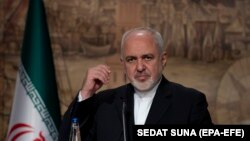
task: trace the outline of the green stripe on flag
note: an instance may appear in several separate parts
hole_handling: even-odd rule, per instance
[[[52,117],[55,124],[58,128],[61,120],[60,115],[60,109],[57,88],[52,51],[50,43],[50,38],[46,18],[45,10],[44,5],[42,0],[30,0],[26,23],[24,36],[22,48],[21,61],[26,72],[32,83],[45,104],[47,109],[48,109],[49,113]]]

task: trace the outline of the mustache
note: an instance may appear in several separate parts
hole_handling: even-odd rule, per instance
[[[144,77],[148,77],[152,76],[148,73],[144,72],[142,73],[136,73],[134,77],[136,78],[144,76]]]

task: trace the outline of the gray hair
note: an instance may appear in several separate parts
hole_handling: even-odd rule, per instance
[[[163,40],[161,34],[157,31],[151,28],[147,27],[138,27],[140,28],[135,28],[125,32],[122,37],[121,44],[121,58],[123,58],[123,51],[124,45],[126,41],[129,36],[130,35],[134,33],[143,32],[149,33],[153,38],[160,54],[162,53],[164,49],[163,48]]]

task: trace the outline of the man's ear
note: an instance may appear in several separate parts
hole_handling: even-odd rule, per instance
[[[123,67],[123,70],[126,75],[126,70],[125,72],[126,68],[125,63],[123,58],[120,58],[120,62]]]
[[[161,60],[163,68],[166,66],[168,57],[167,54],[167,53],[168,52],[164,51],[161,58],[163,60]]]

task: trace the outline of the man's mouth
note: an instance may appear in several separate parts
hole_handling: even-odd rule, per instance
[[[141,82],[145,81],[151,76],[147,75],[137,75],[136,74],[135,79]]]

